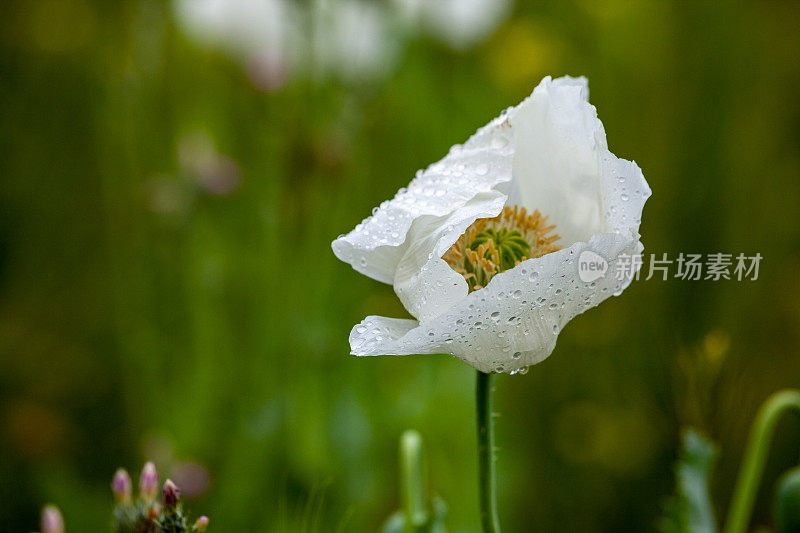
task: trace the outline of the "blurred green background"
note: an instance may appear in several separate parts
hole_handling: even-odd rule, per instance
[[[104,531],[108,524],[111,476],[118,465],[136,472],[147,458],[183,486],[191,510],[211,516],[214,531],[374,531],[398,505],[396,448],[401,430],[416,427],[425,438],[430,488],[448,503],[451,532],[478,530],[473,406],[474,369],[448,356],[358,359],[348,355],[348,330],[367,314],[407,317],[391,288],[359,275],[333,257],[329,245],[451,146],[530,93],[544,75],[586,75],[613,153],[638,162],[653,190],[640,227],[647,253],[762,253],[758,281],[642,281],[565,327],[553,356],[524,375],[497,379],[500,512],[506,531],[652,531],[672,484],[680,427],[694,424],[724,446],[711,490],[720,516],[727,505],[749,425],[760,402],[778,388],[800,385],[800,104],[800,2],[524,2],[470,1],[436,13],[414,2],[368,3],[233,1],[216,12],[190,3],[45,1],[4,4],[0,25],[0,413],[0,531],[31,531],[43,502],[59,503],[71,531]],[[800,421],[784,420],[766,472],[753,523],[769,523],[772,487],[779,473],[797,462]]]

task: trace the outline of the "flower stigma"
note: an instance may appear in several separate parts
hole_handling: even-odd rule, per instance
[[[560,246],[554,244],[561,236],[549,233],[555,229],[555,225],[546,225],[547,217],[536,210],[529,214],[524,208],[506,206],[498,217],[477,219],[442,257],[454,270],[465,278],[471,292],[485,287],[496,274],[513,268],[521,262],[560,250]]]

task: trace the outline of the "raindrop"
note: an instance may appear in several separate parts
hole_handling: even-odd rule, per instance
[[[521,352],[518,351],[513,354],[512,353],[512,358],[515,359],[519,359],[521,356]]]
[[[508,144],[508,140],[502,136],[497,136],[492,139],[491,144],[491,149],[498,150],[504,148]]]

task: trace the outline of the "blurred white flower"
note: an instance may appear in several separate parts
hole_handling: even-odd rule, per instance
[[[293,2],[285,0],[174,0],[173,5],[177,20],[189,36],[199,41],[223,48],[243,60],[252,79],[262,88],[269,89],[281,86],[301,62],[302,40],[302,20],[300,10]]]
[[[386,74],[395,63],[398,49],[397,42],[390,35],[390,19],[385,9],[379,4],[356,0],[335,0],[318,3],[310,12],[315,22],[313,60],[323,75],[327,72],[333,72],[347,80],[356,80],[360,78],[376,78]]]
[[[401,15],[411,25],[417,25],[453,48],[459,50],[467,49],[478,44],[487,38],[507,17],[512,9],[511,0],[393,0]]]
[[[637,164],[615,157],[608,149],[604,130],[589,99],[586,79],[565,77],[552,80],[547,76],[524,102],[505,111],[462,145],[454,146],[446,157],[419,173],[409,186],[384,203],[350,233],[333,241],[333,253],[358,271],[380,281],[392,284],[403,305],[417,320],[369,316],[352,330],[350,340],[353,355],[450,353],[482,371],[517,372],[545,359],[553,350],[559,332],[570,319],[624,289],[631,280],[618,281],[614,275],[619,257],[639,253],[642,248],[638,233],[642,209],[651,192]],[[608,261],[608,272],[601,278],[587,283],[579,279],[578,257],[588,249]]]
[[[292,76],[303,71],[322,77],[333,75],[345,80],[355,80],[382,76],[394,64],[398,47],[390,32],[391,17],[383,5],[360,0],[324,0],[308,5],[290,0],[175,0],[174,5],[177,19],[188,35],[204,43],[223,48],[243,61],[252,80],[263,89],[279,88]]]
[[[334,76],[344,81],[353,82],[381,78],[390,73],[398,62],[407,35],[421,29],[456,49],[466,49],[483,41],[510,13],[511,0],[397,0],[381,3],[364,0],[318,0],[309,4],[292,0],[172,0],[176,19],[187,35],[200,43],[221,48],[242,62],[252,81],[261,88],[268,90],[280,88],[293,76],[301,74],[311,75],[318,79]]]

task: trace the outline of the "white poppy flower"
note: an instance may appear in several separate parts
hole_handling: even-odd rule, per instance
[[[336,256],[373,279],[392,284],[403,305],[417,320],[370,316],[353,328],[350,337],[352,353],[360,356],[448,353],[485,372],[519,372],[547,357],[554,348],[558,334],[569,320],[628,286],[635,267],[621,281],[615,273],[643,249],[638,234],[643,206],[651,192],[637,164],[616,157],[608,150],[604,129],[587,97],[588,91],[586,78],[545,78],[526,100],[504,112],[461,145],[455,145],[443,159],[417,174],[415,179],[349,233],[338,238],[331,245]],[[605,268],[600,276],[579,276],[580,254]]]

